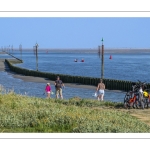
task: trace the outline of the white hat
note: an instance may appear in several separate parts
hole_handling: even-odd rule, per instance
[[[47,83],[47,85],[50,85],[50,83]]]

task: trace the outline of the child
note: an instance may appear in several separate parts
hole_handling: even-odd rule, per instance
[[[51,90],[50,83],[47,83],[45,90],[47,94],[47,98],[51,98],[50,97]]]

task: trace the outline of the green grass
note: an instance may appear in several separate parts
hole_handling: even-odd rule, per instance
[[[69,100],[42,99],[42,98],[29,97],[21,95],[18,95],[12,92],[5,94],[0,94],[0,132],[10,132],[8,133],[21,132],[21,133],[28,132],[50,132],[59,133],[57,132],[63,133],[67,132],[72,133],[76,132],[81,133],[88,133],[86,132],[95,133],[112,133],[110,132],[117,133],[131,133],[150,132],[150,127],[136,118],[132,116],[127,112],[122,111],[115,108],[122,108],[123,104],[122,103],[104,102],[100,102],[92,100],[88,100],[77,98],[73,98]]]
[[[105,107],[109,108],[107,107],[114,108],[123,108],[123,103],[119,102],[115,102],[107,101],[100,102],[96,100],[84,99],[82,99],[78,97],[73,97],[75,98],[70,98],[69,100],[65,100],[55,99],[54,102],[66,105],[70,106],[68,105],[73,105],[83,107],[91,107],[89,108],[97,107],[101,107],[105,108]]]

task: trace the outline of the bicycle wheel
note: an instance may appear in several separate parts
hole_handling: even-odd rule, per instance
[[[149,108],[149,99],[148,98],[144,98],[144,106],[145,108]]]
[[[138,101],[140,100],[136,100],[133,105],[133,108],[138,108],[138,110],[141,106],[140,102]]]
[[[147,103],[147,108],[150,108],[150,104],[149,99]]]
[[[141,104],[141,108],[144,109],[145,107],[144,108],[144,103],[142,99]]]
[[[142,109],[144,109],[144,104],[145,106],[144,101],[143,94],[141,93],[139,93],[139,99],[141,106]]]
[[[127,92],[124,98],[124,108],[129,108],[130,106],[129,101],[131,97],[132,99],[132,95],[130,90],[129,92]]]

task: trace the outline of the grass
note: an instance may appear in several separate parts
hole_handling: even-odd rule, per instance
[[[38,133],[36,132],[42,133],[46,132],[55,133],[67,133],[65,132],[74,133],[133,133],[139,133],[150,132],[150,126],[149,126],[135,117],[130,115],[130,112],[122,109],[123,103],[104,102],[100,102],[92,100],[88,100],[77,98],[73,98],[69,100],[45,99],[20,95],[18,95],[12,92],[4,93],[2,94],[0,94],[0,132],[19,133],[17,132],[24,133],[32,133],[30,132]]]

